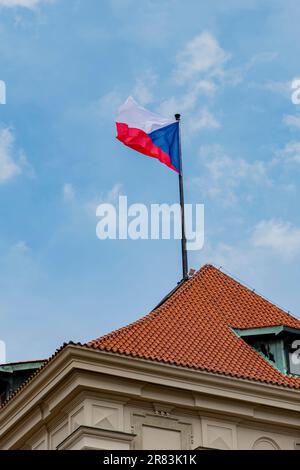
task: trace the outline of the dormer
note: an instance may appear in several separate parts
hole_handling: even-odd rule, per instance
[[[300,376],[300,329],[292,328],[280,325],[282,326],[275,326],[258,328],[244,329],[234,329],[234,332],[258,352],[271,364],[278,369],[282,373]]]

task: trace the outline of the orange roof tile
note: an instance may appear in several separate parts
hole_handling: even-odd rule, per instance
[[[202,370],[296,388],[300,388],[300,377],[288,376],[278,371],[241,338],[234,333],[230,328],[248,328],[277,326],[281,325],[300,329],[300,321],[268,301],[211,265],[206,265],[191,278],[182,284],[159,306],[146,316],[131,324],[88,343],[93,348]]]

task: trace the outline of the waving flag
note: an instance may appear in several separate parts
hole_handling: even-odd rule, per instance
[[[117,139],[129,147],[137,151],[146,155],[157,159],[175,171],[181,173],[180,159],[179,136],[179,122],[175,120],[169,120],[149,111],[141,106],[130,96],[119,109],[117,116]]]

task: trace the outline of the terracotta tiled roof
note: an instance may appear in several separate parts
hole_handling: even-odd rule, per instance
[[[99,349],[151,360],[248,379],[296,388],[300,388],[300,377],[288,376],[278,371],[241,338],[234,333],[231,328],[239,329],[282,325],[300,329],[300,321],[211,265],[206,265],[191,278],[179,286],[170,297],[148,315],[131,324],[88,343],[89,346]]]

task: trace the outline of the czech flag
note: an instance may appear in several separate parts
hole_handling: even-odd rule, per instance
[[[146,155],[157,159],[175,171],[181,173],[180,157],[179,134],[179,122],[175,120],[169,120],[149,111],[141,106],[130,96],[119,109],[117,116],[117,139],[129,147],[137,151]]]

